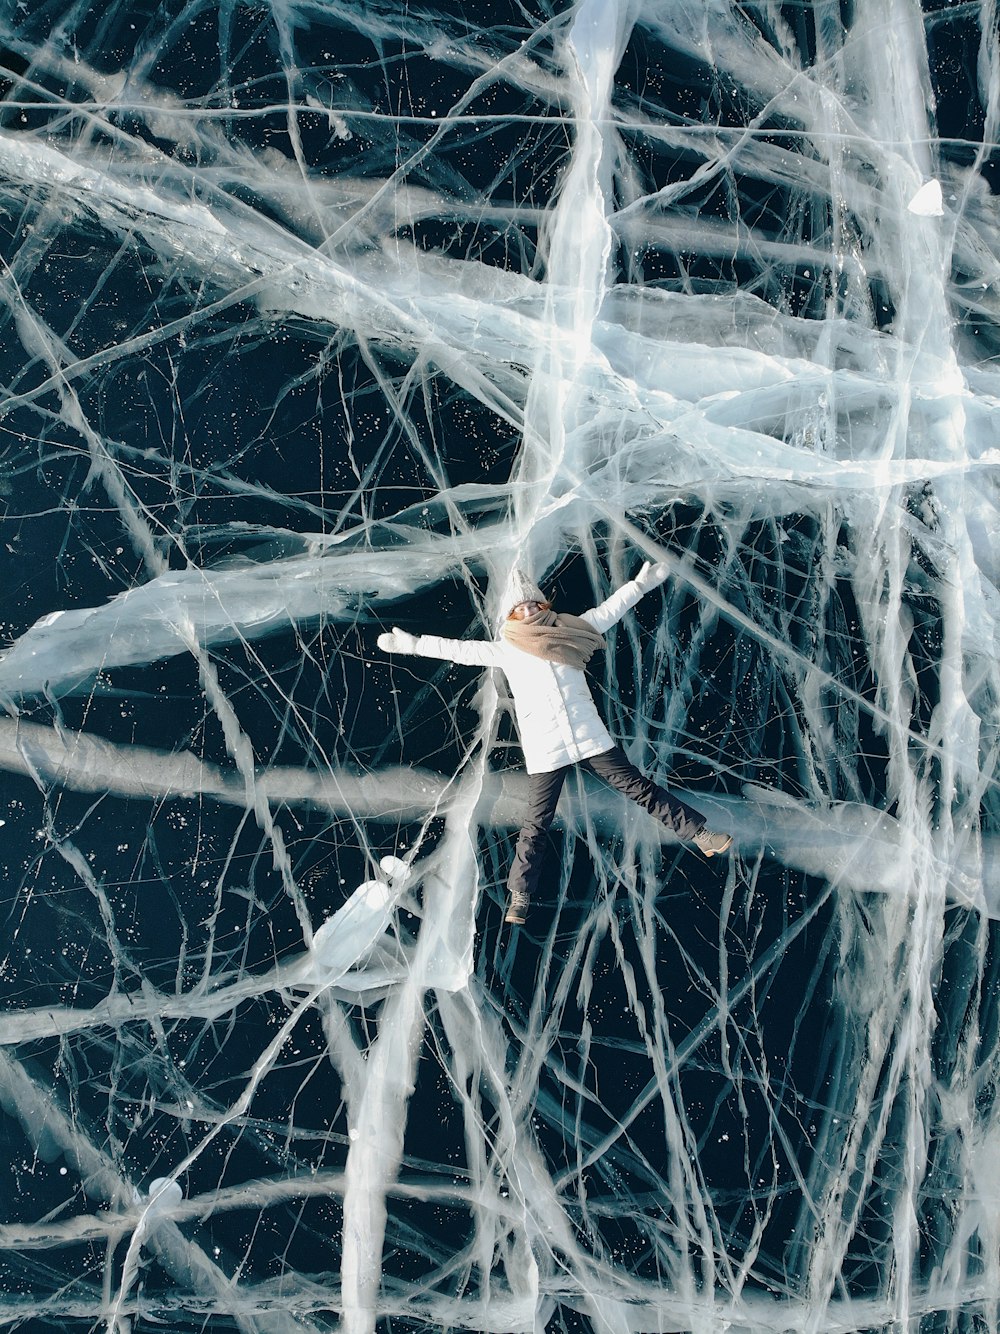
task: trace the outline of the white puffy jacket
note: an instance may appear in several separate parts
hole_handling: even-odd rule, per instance
[[[544,660],[514,647],[502,638],[497,641],[455,640],[432,635],[411,636],[397,630],[379,640],[383,647],[462,664],[502,668],[511,689],[527,772],[548,772],[607,751],[615,745],[597,711],[583,670]],[[602,634],[666,576],[666,567],[658,566],[641,570],[639,577],[623,585],[600,605],[580,615]]]

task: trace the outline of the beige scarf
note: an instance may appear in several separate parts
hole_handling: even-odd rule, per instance
[[[586,620],[573,615],[556,613],[550,609],[543,609],[522,620],[507,620],[502,627],[502,637],[515,648],[545,660],[583,669],[593,654],[604,642],[603,637]]]

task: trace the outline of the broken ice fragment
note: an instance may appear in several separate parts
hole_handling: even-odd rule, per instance
[[[944,216],[942,190],[939,180],[931,179],[924,184],[909,201],[907,205],[908,211],[918,216],[933,217]]]
[[[386,929],[391,915],[392,897],[389,888],[383,881],[363,882],[338,912],[322,923],[315,933],[307,959],[303,964],[301,980],[330,983],[337,979],[369,951]]]
[[[180,1203],[183,1197],[183,1191],[179,1184],[169,1178],[157,1178],[150,1183],[148,1193],[149,1203],[147,1213],[147,1218],[157,1215],[166,1214]]]
[[[380,859],[380,868],[390,882],[395,882],[398,887],[405,885],[412,874],[410,864],[393,855],[386,855]]]

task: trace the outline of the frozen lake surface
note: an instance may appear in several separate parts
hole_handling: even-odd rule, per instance
[[[468,2],[0,0],[0,485],[2,496],[0,1091],[0,1326],[31,1331],[399,1334],[419,1331],[980,1332],[1000,1330],[1000,1010],[998,1004],[1000,669],[1000,69],[997,0]],[[706,862],[587,776],[567,783],[540,894],[523,929],[503,926],[503,890],[526,786],[503,679],[422,658],[385,658],[374,641],[390,625],[459,638],[492,635],[512,565],[529,565],[566,612],[598,603],[646,560],[669,562],[672,575],[610,634],[593,692],[628,756],[735,836],[734,856]]]

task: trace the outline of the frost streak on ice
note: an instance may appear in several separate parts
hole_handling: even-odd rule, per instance
[[[1000,700],[1000,65],[996,0],[732,5],[721,0],[545,0],[489,8],[381,3],[121,4],[0,7],[0,485],[5,595],[0,673],[5,1006],[0,1022],[0,1313],[6,1323],[61,1329],[305,1331],[1000,1331],[998,704]],[[503,680],[374,649],[380,628],[490,636],[511,566],[526,563],[569,611],[597,602],[648,559],[668,562],[672,576],[612,633],[593,684],[611,729],[636,761],[735,835],[735,858],[705,862],[585,774],[566,783],[539,898],[523,931],[502,927],[504,880],[527,790]]]

